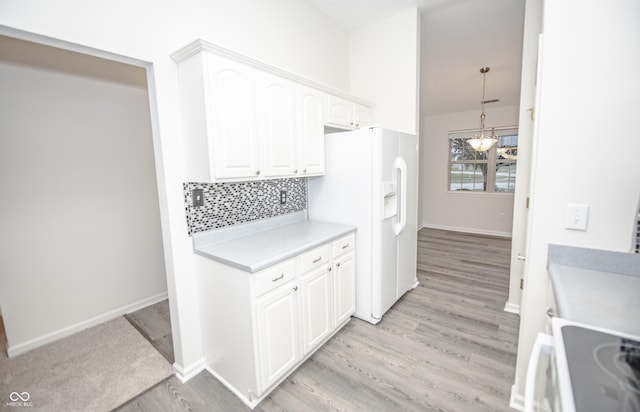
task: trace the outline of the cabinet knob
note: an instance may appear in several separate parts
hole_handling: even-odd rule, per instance
[[[260,170],[258,170],[254,173],[257,175],[260,175]]]
[[[333,270],[332,269],[331,267],[328,267],[328,270],[329,272]]]
[[[295,174],[299,173],[298,172],[298,170],[296,169],[292,172]]]
[[[337,262],[336,265],[336,267],[340,267],[340,262]]]
[[[297,285],[293,287],[293,291],[297,291],[298,290],[298,286]]]
[[[307,173],[307,169],[303,169],[302,173],[303,171],[303,173]]]

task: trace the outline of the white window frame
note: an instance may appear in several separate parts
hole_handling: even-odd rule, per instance
[[[478,160],[469,160],[455,161],[452,156],[451,149],[451,141],[455,139],[465,139],[472,138],[475,134],[479,134],[480,129],[468,129],[466,130],[459,130],[449,131],[447,145],[448,156],[447,167],[447,193],[459,195],[470,195],[468,194],[487,196],[513,196],[514,191],[508,192],[501,192],[495,191],[496,183],[496,169],[498,164],[512,164],[517,165],[517,159],[510,160],[504,159],[499,159],[497,153],[497,144],[486,152],[486,159]],[[451,190],[451,172],[453,164],[487,164],[487,183],[486,181],[487,190]],[[493,128],[495,134],[499,136],[518,135],[518,126],[504,126]],[[491,134],[491,129],[487,129],[484,134]]]

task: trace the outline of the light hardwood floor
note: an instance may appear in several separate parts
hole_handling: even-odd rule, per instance
[[[133,327],[141,333],[152,345],[157,350],[166,358],[169,363],[173,364],[174,360],[173,345],[171,331],[169,305],[167,300],[165,300],[141,310],[125,315],[125,317]]]
[[[510,239],[465,234],[424,228],[418,234],[418,277],[421,284],[395,304],[376,326],[354,319],[278,387],[255,410],[263,411],[508,411],[509,393],[514,377],[519,317],[503,311],[508,291]],[[125,404],[117,411],[248,411],[247,407],[206,371],[184,384],[171,377]]]

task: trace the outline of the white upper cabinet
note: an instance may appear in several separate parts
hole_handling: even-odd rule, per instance
[[[300,85],[298,87],[298,108],[299,112],[298,121],[299,164],[298,165],[298,173],[302,176],[311,176],[324,174],[325,161],[324,156],[324,125],[326,121],[325,108],[325,104],[326,94],[318,90]]]
[[[348,129],[358,129],[372,125],[373,119],[373,110],[365,106],[334,95],[328,95],[327,102],[328,118],[327,125]]]
[[[296,132],[296,92],[294,82],[261,71],[260,76],[260,104],[259,104],[261,119],[259,127],[263,151],[264,177],[271,177],[293,176],[297,174],[298,148]]]
[[[374,125],[373,112],[371,108],[361,105],[355,102],[353,106],[354,114],[354,119],[355,127],[360,128],[365,128]]]
[[[372,108],[331,94],[345,95],[331,88],[212,44],[199,40],[174,53],[172,57],[178,64],[178,70],[187,173],[186,180],[199,182],[242,181],[266,178],[303,177],[324,174],[324,128],[326,124],[349,129],[354,129],[371,124]]]
[[[217,179],[244,178],[256,178],[261,174],[260,165],[260,142],[257,128],[258,116],[256,93],[256,84],[257,78],[255,70],[247,66],[208,53],[206,57],[206,75],[205,98],[209,103],[206,111],[209,147],[209,159],[213,160],[211,165],[212,175]]]
[[[328,114],[328,119],[327,123],[331,125],[340,126],[348,128],[353,128],[353,116],[352,103],[342,98],[328,94],[327,102]]]

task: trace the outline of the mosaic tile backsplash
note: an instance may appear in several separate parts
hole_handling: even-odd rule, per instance
[[[635,230],[635,253],[640,254],[640,210],[638,211],[637,220],[637,224]]]
[[[307,183],[306,178],[293,178],[289,179],[264,180],[249,182],[219,183],[195,183],[191,182],[183,184],[188,231],[189,235],[200,232],[265,218],[278,216],[306,209],[307,205]],[[203,189],[204,206],[194,207],[192,201],[192,189]],[[280,190],[287,190],[287,200],[285,204],[280,204]]]

